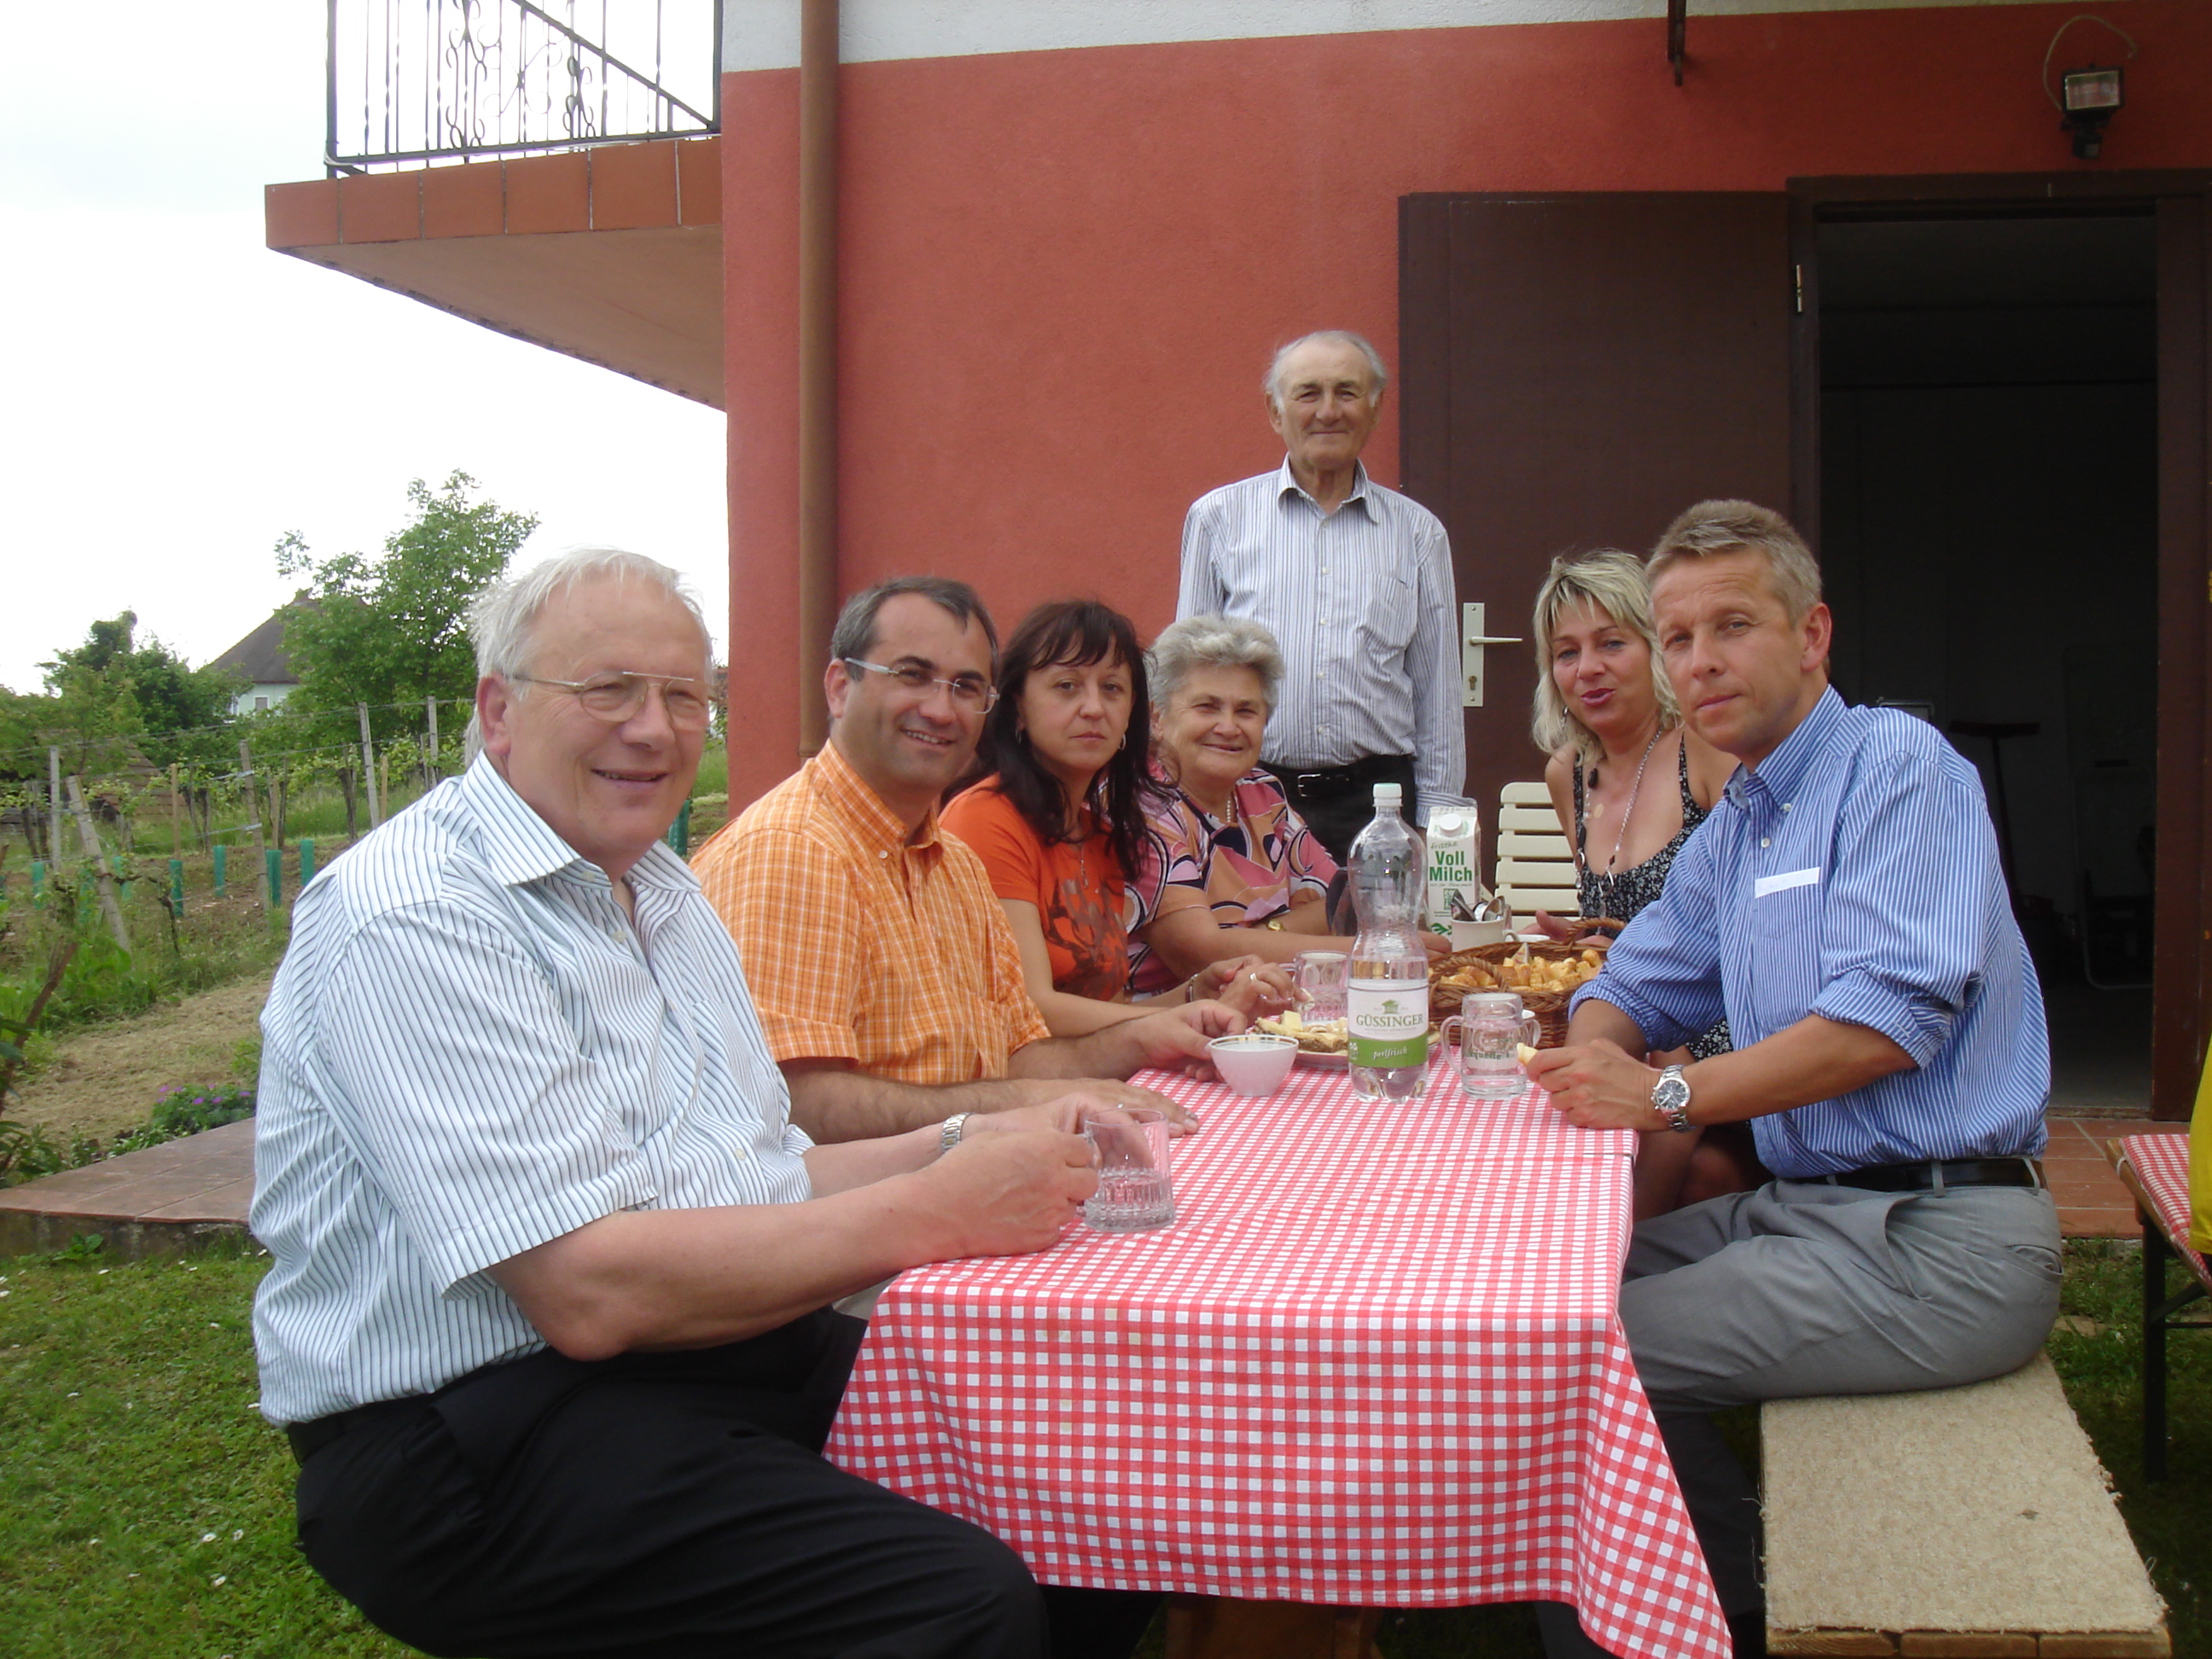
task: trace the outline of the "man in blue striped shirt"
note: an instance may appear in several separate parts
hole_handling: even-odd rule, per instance
[[[1826,682],[1831,624],[1810,553],[1779,515],[1742,501],[1705,501],[1676,520],[1651,556],[1655,617],[1667,669],[1692,729],[1741,763],[1718,807],[1677,856],[1662,898],[1634,920],[1577,1001],[1567,1045],[1529,1063],[1553,1106],[1578,1125],[1693,1134],[1699,1125],[1748,1121],[1773,1182],[1644,1222],[1627,1259],[1620,1314],[1742,1653],[1764,1638],[1755,1564],[1756,1501],[1707,1414],[1739,1403],[1802,1395],[1910,1390],[1966,1383],[2014,1370],[2038,1351],[2057,1313],[2060,1249],[2054,1206],[2039,1177],[2050,1060],[2039,988],[2010,902],[1978,775],[1930,726],[1899,711],[1846,707]],[[1680,1046],[1726,1013],[1735,1051],[1661,1073],[1642,1056]],[[1546,1631],[1553,1652],[1583,1650],[1553,1616]]]
[[[1260,622],[1275,636],[1287,666],[1265,734],[1263,763],[1310,827],[1340,861],[1372,814],[1372,784],[1396,781],[1418,823],[1440,807],[1467,807],[1455,585],[1449,546],[1442,524],[1425,507],[1369,478],[1359,457],[1378,420],[1387,379],[1381,356],[1360,336],[1331,330],[1295,340],[1277,352],[1263,383],[1269,418],[1286,450],[1279,469],[1210,491],[1190,507],[1183,533],[1177,617],[1224,614]]]
[[[385,1629],[435,1653],[872,1653],[1042,1659],[1047,1606],[1018,1557],[977,1528],[832,1468],[818,1456],[862,1328],[826,1305],[912,1264],[1048,1247],[1095,1183],[1072,1109],[1032,1106],[872,1139],[817,1146],[794,1126],[726,931],[662,836],[690,788],[708,721],[707,628],[672,571],[634,555],[585,548],[490,590],[474,608],[482,755],[325,871],[299,899],[290,946],[266,1008],[252,1228],[273,1255],[254,1310],[263,1410],[295,1445],[300,1542],[317,1571]],[[1150,1613],[1144,1599],[1056,1589],[1051,1623],[1122,1650]]]

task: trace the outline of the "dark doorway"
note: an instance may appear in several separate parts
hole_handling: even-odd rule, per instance
[[[1901,703],[1929,718],[1981,770],[2008,857],[2017,909],[2038,957],[2052,1022],[2055,1107],[2143,1114],[2150,1095],[2158,651],[2157,225],[2148,206],[2129,214],[1850,220],[1818,226],[1821,556],[1838,623],[1837,682],[1852,702]]]

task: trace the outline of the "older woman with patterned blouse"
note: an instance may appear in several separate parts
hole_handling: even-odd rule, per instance
[[[1215,958],[1243,953],[1280,963],[1311,949],[1349,949],[1350,939],[1332,934],[1326,901],[1339,866],[1259,763],[1261,741],[1284,668],[1280,652],[1270,630],[1247,619],[1200,615],[1179,621],[1160,634],[1149,653],[1155,787],[1147,800],[1146,848],[1132,891],[1132,988],[1139,993],[1165,987]]]

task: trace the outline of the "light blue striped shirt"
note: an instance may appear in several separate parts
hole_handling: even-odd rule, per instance
[[[1268,763],[1290,768],[1334,767],[1374,755],[1411,755],[1415,760],[1418,822],[1440,806],[1464,806],[1464,733],[1454,575],[1446,532],[1434,514],[1406,496],[1371,482],[1360,466],[1351,496],[1327,518],[1293,477],[1287,457],[1280,469],[1211,491],[1192,505],[1183,532],[1178,617],[1218,613],[1258,621],[1275,634],[1288,666],[1262,744]]]
[[[782,1076],[767,1052],[729,936],[683,861],[658,844],[630,870],[635,927],[600,868],[580,859],[482,757],[331,864],[298,899],[289,947],[264,1012],[252,1229],[273,1255],[254,1308],[264,1415],[282,1424],[434,1389],[477,1367],[544,1347],[538,1334],[484,1269],[617,1211],[804,1200],[811,1189]]]
[[[1623,1009],[1656,1048],[1681,1045],[1725,1012],[1739,1049],[1815,1014],[1882,1031],[1917,1064],[1844,1096],[1752,1120],[1759,1157],[1778,1176],[1803,1177],[1885,1163],[2038,1154],[2051,1069],[2044,1006],[2032,963],[2012,912],[1978,775],[1931,726],[1900,711],[1847,707],[1832,690],[1755,772],[1738,768],[1717,809],[1677,855],[1660,900],[1638,915],[1610,951],[1604,972],[1575,999],[1595,995]]]

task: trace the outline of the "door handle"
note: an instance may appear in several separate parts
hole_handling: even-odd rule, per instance
[[[1462,604],[1462,707],[1477,708],[1485,705],[1485,652],[1486,646],[1523,642],[1519,636],[1490,636],[1486,630],[1486,605],[1480,601]]]

